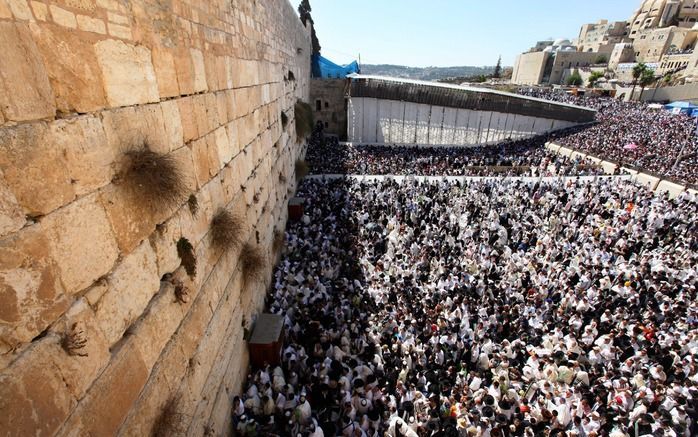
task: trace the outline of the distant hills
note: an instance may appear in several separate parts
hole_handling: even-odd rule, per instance
[[[385,64],[361,64],[361,74],[369,74],[432,81],[437,81],[452,78],[472,77],[492,74],[494,70],[494,66],[475,67],[471,66],[437,67],[423,67],[425,68]]]

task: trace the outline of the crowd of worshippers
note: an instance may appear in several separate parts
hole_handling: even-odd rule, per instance
[[[241,396],[234,398],[233,425],[239,436],[342,436],[346,437],[501,436],[657,436],[686,437],[698,435],[698,302],[696,298],[698,245],[698,200],[686,192],[674,200],[650,192],[618,177],[584,183],[572,178],[530,184],[513,178],[461,182],[404,180],[361,181],[344,178],[304,180],[298,191],[305,203],[303,219],[288,224],[284,253],[273,277],[266,311],[284,315],[287,332],[280,365],[251,370]]]
[[[608,160],[635,167],[654,174],[692,185],[698,184],[698,137],[696,136],[697,120],[685,114],[674,114],[666,110],[651,108],[648,104],[639,102],[624,102],[613,98],[575,96],[564,93],[528,88],[520,89],[520,94],[588,107],[598,111],[597,118],[598,124],[558,138],[556,143]]]
[[[507,141],[497,145],[470,147],[408,146],[388,145],[384,146],[366,145],[356,145],[311,141],[307,152],[306,159],[313,174],[361,174],[384,175],[441,175],[464,176],[550,176],[573,175],[597,175],[605,173],[600,165],[581,157],[571,158],[556,154],[543,146],[549,137],[539,136],[535,138],[517,141]]]

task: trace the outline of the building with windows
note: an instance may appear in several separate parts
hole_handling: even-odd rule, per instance
[[[591,66],[599,60],[600,54],[596,52],[580,52],[569,40],[559,39],[541,51],[530,51],[517,56],[512,77],[512,83],[521,85],[562,84],[565,77],[565,70]]]
[[[688,28],[682,28],[674,26],[655,29],[646,29],[640,30],[637,34],[633,44],[636,60],[640,62],[650,63],[659,62],[663,56],[669,53],[686,51],[691,49],[695,46],[698,35],[698,29]]]
[[[600,20],[596,23],[592,23],[583,25],[578,38],[577,47],[579,51],[588,52],[611,53],[616,44],[627,41],[629,41],[628,34],[628,26],[626,22],[622,21],[618,21],[609,23],[608,20]]]

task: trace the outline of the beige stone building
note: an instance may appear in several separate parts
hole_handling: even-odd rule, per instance
[[[695,45],[698,34],[698,29],[690,28],[682,28],[675,26],[663,27],[665,28],[639,30],[633,43],[636,60],[639,62],[650,63],[659,62],[665,54],[675,52],[682,52],[688,50],[692,50]]]
[[[520,85],[563,84],[566,70],[591,66],[595,63],[600,54],[596,52],[582,52],[571,50],[560,50],[556,52],[548,51],[526,53],[519,55],[516,60],[512,77],[512,83]]]
[[[610,23],[606,20],[601,20],[596,23],[585,24],[581,28],[577,43],[578,50],[584,52],[596,52],[610,54],[616,44],[630,40],[628,37],[627,23],[623,21],[612,22]]]
[[[629,18],[629,37],[635,39],[640,35],[642,30],[676,26],[686,28],[692,28],[698,19],[698,0],[644,0],[639,9]]]

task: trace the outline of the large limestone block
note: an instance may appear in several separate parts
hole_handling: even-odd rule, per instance
[[[9,188],[4,178],[4,175],[0,171],[0,237],[3,237],[22,228],[26,222],[26,220],[21,208],[14,195]]]
[[[50,364],[59,369],[67,388],[76,399],[81,399],[86,393],[89,387],[107,365],[111,358],[109,347],[98,325],[94,313],[85,299],[79,299],[66,313],[62,318],[51,327],[51,334],[41,341],[43,354],[31,359]],[[61,346],[61,342],[65,335],[74,333],[73,326],[82,331],[82,337],[86,342],[83,348],[77,349],[71,354]]]
[[[152,52],[154,68],[157,80],[159,92],[161,97],[172,97],[180,95],[179,85],[177,79],[177,71],[175,67],[175,63],[173,54],[171,50],[160,46],[154,47]]]
[[[32,33],[44,61],[52,88],[56,98],[56,104],[59,111],[67,113],[75,111],[81,113],[96,111],[106,106],[106,96],[103,88],[101,72],[92,43],[85,35],[51,24],[36,24],[31,26]]]
[[[49,240],[39,224],[26,228],[0,242],[0,316],[0,351],[5,353],[20,344],[29,342],[60,316],[70,306],[70,299],[65,293],[60,278],[58,264],[51,258]]]
[[[53,122],[49,126],[49,131],[47,141],[56,149],[63,152],[71,182],[76,195],[80,196],[94,191],[106,185],[114,178],[114,162],[116,158],[116,150],[110,146],[106,139],[102,123],[98,117],[90,116],[83,116]]]
[[[22,356],[11,368],[0,374],[0,429],[5,436],[53,436],[69,415],[78,402],[67,388],[62,376],[60,369],[52,364],[52,360],[44,346],[49,340],[41,340]]]
[[[114,344],[120,339],[125,331],[143,312],[154,294],[159,290],[160,282],[157,273],[156,256],[149,243],[146,241],[124,258],[120,264],[113,271],[108,280],[109,288],[97,305],[96,314],[101,328],[109,344]]]
[[[191,56],[193,71],[193,82],[194,92],[202,92],[208,90],[208,85],[206,79],[206,71],[204,61],[203,53],[198,49],[194,48],[190,48],[190,52]]]
[[[148,371],[139,352],[131,342],[127,342],[115,354],[109,365],[92,386],[68,420],[59,431],[58,436],[111,436],[115,434],[137,398],[148,378]]]
[[[179,93],[182,95],[186,95],[193,94],[195,89],[194,68],[190,51],[184,47],[179,47],[175,50],[174,57],[174,62],[179,88]]]
[[[170,147],[170,150],[177,150],[183,143],[183,128],[180,115],[179,107],[176,101],[171,100],[160,103],[164,120],[165,132],[167,136],[167,141]]]
[[[52,255],[55,260],[61,274],[61,279],[68,293],[74,293],[87,287],[100,277],[110,271],[119,255],[119,251],[106,214],[99,202],[97,192],[79,200],[47,216],[42,223],[48,239]]]
[[[151,211],[141,208],[121,185],[117,185],[111,184],[100,191],[100,201],[105,209],[121,252],[129,253],[154,231],[157,220]]]
[[[184,142],[189,143],[190,141],[199,137],[195,114],[193,108],[193,97],[188,96],[176,100],[176,101],[181,119],[182,130]]]
[[[177,242],[181,236],[181,229],[179,217],[175,216],[163,224],[156,227],[156,231],[150,236],[151,245],[156,253],[158,270],[158,277],[162,277],[165,274],[173,271],[181,264],[181,260],[178,255],[176,246]]]
[[[99,65],[101,69],[108,102],[110,106],[126,106],[154,102],[159,100],[158,86],[151,58],[150,50],[142,46],[133,46],[118,40],[101,40],[94,45]]]
[[[2,47],[2,62],[0,62],[0,110],[4,119],[12,121],[23,121],[54,117],[56,110],[55,101],[46,70],[36,45],[26,24],[6,22],[0,22],[0,47]]]
[[[210,178],[211,172],[210,168],[214,168],[218,167],[210,162],[210,157],[208,143],[206,137],[203,138],[190,143],[194,165],[195,176],[197,181],[197,186],[201,187],[207,183]]]
[[[120,108],[103,112],[104,128],[110,148],[116,153],[121,154],[131,150],[138,149],[146,145],[153,151],[165,154],[179,146],[182,142],[176,140],[177,135],[176,119],[168,124],[163,117],[163,104],[151,104],[134,107]],[[168,105],[169,114],[172,115],[171,109]]]

